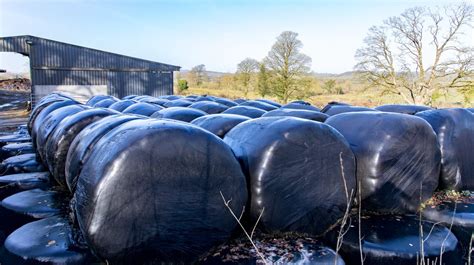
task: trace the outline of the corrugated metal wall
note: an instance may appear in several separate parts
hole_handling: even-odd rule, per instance
[[[173,93],[173,71],[179,71],[180,67],[130,57],[69,44],[31,36],[0,37],[0,51],[21,53],[30,57],[30,62],[32,85],[107,85],[109,94],[119,97],[132,94],[159,96]]]

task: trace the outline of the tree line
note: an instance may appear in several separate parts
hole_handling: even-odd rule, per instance
[[[454,89],[463,95],[466,103],[474,99],[474,27],[472,23],[474,18],[474,10],[472,5],[463,3],[442,8],[431,8],[417,7],[408,9],[398,16],[390,17],[380,25],[371,27],[364,41],[364,46],[356,51],[355,56],[357,63],[354,67],[355,72],[369,87],[373,87],[382,94],[394,94],[403,99],[406,103],[431,105],[437,98],[444,96]],[[247,57],[237,65],[237,71],[233,74],[221,76],[217,81],[217,85],[241,90],[245,98],[252,92],[262,97],[273,96],[285,103],[292,99],[303,99],[315,94],[315,82],[324,93],[342,94],[346,88],[332,78],[322,83],[318,83],[311,71],[312,58],[301,52],[303,45],[296,32],[284,31],[278,37],[265,58],[260,61]],[[178,89],[182,90],[188,88],[188,83],[194,86],[200,86],[209,80],[204,64],[192,67],[185,79],[179,80]],[[463,37],[469,41],[463,42]]]

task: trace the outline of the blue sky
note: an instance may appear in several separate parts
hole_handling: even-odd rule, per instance
[[[233,72],[240,61],[247,57],[259,60],[266,56],[276,38],[282,31],[289,30],[297,32],[304,45],[303,52],[313,58],[312,70],[316,72],[339,73],[352,70],[355,50],[361,46],[369,26],[381,24],[384,19],[399,14],[408,7],[442,5],[452,1],[392,0],[322,1],[276,1],[240,0],[202,1],[180,0],[170,1],[132,0],[86,1],[64,0],[60,1],[44,0],[0,0],[0,36],[25,35],[32,35],[166,63],[179,65],[186,69],[198,64],[205,64],[208,70],[227,72]],[[15,71],[27,69],[27,61],[20,56],[0,52],[0,68]]]

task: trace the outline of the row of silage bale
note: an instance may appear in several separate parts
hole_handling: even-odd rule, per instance
[[[172,260],[169,253],[177,253],[187,260],[192,260],[211,246],[224,241],[236,224],[223,206],[220,192],[228,198],[232,198],[231,205],[235,212],[240,212],[240,206],[247,204],[245,218],[255,221],[260,211],[265,209],[259,228],[266,233],[299,232],[322,235],[342,217],[347,204],[356,193],[356,175],[359,180],[371,178],[377,180],[374,186],[361,186],[369,195],[362,201],[384,206],[375,210],[384,213],[393,213],[393,209],[402,213],[413,213],[420,202],[418,197],[411,196],[417,185],[407,185],[403,180],[414,182],[420,179],[429,184],[422,198],[429,197],[436,179],[436,150],[417,153],[417,160],[410,164],[401,153],[394,152],[389,160],[393,162],[399,159],[401,163],[385,163],[384,157],[392,151],[414,143],[361,136],[358,141],[388,142],[379,152],[358,152],[353,149],[354,143],[332,126],[315,121],[324,121],[329,117],[301,101],[282,106],[265,100],[243,101],[237,106],[229,100],[206,96],[152,98],[148,96],[132,97],[121,100],[106,96],[91,99],[87,104],[114,107],[125,101],[134,103],[122,109],[122,113],[128,108],[138,104],[127,114],[113,113],[87,126],[87,115],[79,113],[95,111],[81,105],[83,109],[67,118],[57,114],[48,120],[47,139],[53,135],[51,142],[64,144],[58,149],[50,147],[46,150],[62,150],[71,145],[66,156],[54,157],[55,152],[41,150],[57,181],[74,192],[73,209],[88,244],[100,258],[119,263],[129,260],[142,261],[151,259]],[[436,256],[440,249],[439,238],[448,238],[445,249],[449,261],[456,261],[457,239],[444,227],[435,227],[426,243],[431,247],[426,249],[428,258]],[[426,132],[420,135],[413,133],[413,138],[430,135],[426,143],[432,146],[433,136],[424,123],[395,115],[390,119],[407,122],[405,129],[383,132],[393,138],[402,138],[404,131]],[[401,260],[412,260],[419,249],[387,249],[388,256],[373,251],[373,239],[368,235],[363,249],[368,260],[397,261],[389,255],[402,251],[410,251]],[[202,242],[202,228],[193,227],[211,208],[216,219],[207,218],[206,228],[215,228],[214,238]],[[367,176],[355,169],[366,163],[379,171],[392,171],[387,180],[376,175]],[[68,119],[78,116],[72,120],[85,121],[73,130],[55,130],[55,122]],[[183,182],[204,191],[208,207],[196,207],[196,189],[190,194]],[[223,138],[224,142],[207,132],[189,124],[167,120],[154,120],[138,114],[161,118],[165,115],[196,124]],[[370,128],[370,123],[385,119],[382,113],[361,113],[363,121]],[[235,180],[232,186],[227,178],[219,183],[220,168],[234,169],[229,178]],[[352,239],[341,248],[344,256],[351,256]],[[180,238],[188,244],[162,244],[172,237]],[[417,230],[409,229],[397,236],[403,238],[413,237]],[[170,222],[174,225],[162,227],[150,227],[157,220]],[[410,176],[417,163],[423,165],[416,178]],[[189,110],[202,112],[195,122],[191,120]],[[362,228],[369,234],[380,222],[376,217],[375,224]],[[399,225],[410,227],[414,218],[408,217]],[[203,177],[207,175],[205,187],[192,181]],[[143,231],[154,231],[156,236],[141,238]],[[189,194],[177,204],[174,196]],[[392,176],[393,184],[401,187],[386,189]],[[141,207],[151,201],[160,201],[149,208]],[[164,233],[160,228],[168,231],[182,229],[182,233]],[[152,113],[149,106],[142,103],[160,106]],[[380,202],[389,201],[391,196],[395,201],[387,206]],[[65,102],[56,105],[66,107],[76,104]],[[124,249],[133,250],[134,255],[124,254]],[[196,211],[184,212],[191,204]],[[334,243],[334,237],[326,236],[329,243]],[[386,241],[382,240],[376,244],[386,247]],[[178,183],[169,180],[175,173]],[[374,126],[374,133],[385,130]],[[174,107],[173,101],[179,101],[181,106]],[[184,108],[183,100],[192,103]],[[50,99],[52,105],[62,101]],[[259,111],[264,118],[256,119]],[[150,186],[162,189],[150,191]],[[249,118],[238,117],[241,112]],[[370,158],[361,163],[363,156]],[[206,153],[206,159],[198,156]],[[162,249],[150,255],[156,248]],[[32,117],[39,116],[34,110]],[[178,221],[188,218],[187,223]],[[224,157],[223,162],[216,162]]]

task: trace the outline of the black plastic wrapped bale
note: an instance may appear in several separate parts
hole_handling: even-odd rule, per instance
[[[199,96],[194,99],[194,102],[209,101],[213,101],[211,102],[215,101],[215,97],[207,95],[202,95],[204,96]]]
[[[30,153],[34,153],[34,150],[31,142],[27,142],[23,143],[15,143],[7,144],[0,148],[0,161],[2,161],[7,158],[13,156]]]
[[[21,215],[26,215],[36,219],[41,219],[57,215],[64,209],[68,202],[61,195],[58,191],[37,189],[28,190],[20,192],[7,197],[1,201],[1,206],[14,214]]]
[[[228,107],[233,107],[238,105],[237,103],[231,100],[224,98],[215,98],[214,101],[221,104],[226,105]]]
[[[355,106],[343,105],[332,105],[326,110],[322,112],[330,116],[332,116],[343,113],[352,112],[370,111],[374,111],[377,112],[377,110],[371,108]]]
[[[156,104],[153,104],[144,102],[140,102],[132,105],[126,108],[122,113],[131,114],[138,114],[146,116],[150,116],[151,115],[155,112],[160,110],[164,108]]]
[[[137,95],[131,94],[133,95],[129,95],[122,97],[122,101],[123,100],[133,99],[139,96]]]
[[[184,107],[169,107],[156,112],[152,115],[149,117],[156,118],[163,118],[182,121],[186,122],[190,122],[195,119],[200,117],[203,116],[207,115],[207,113],[203,111],[197,109]]]
[[[256,101],[258,101],[266,103],[274,106],[278,108],[280,108],[282,105],[278,103],[271,100],[263,99],[256,99]]]
[[[21,191],[33,189],[37,188],[44,189],[50,186],[50,172],[36,172],[32,173],[22,173],[6,175],[0,177],[0,201],[7,197]]]
[[[474,113],[474,108],[465,108],[472,113]]]
[[[67,111],[71,106],[76,106],[71,108],[73,108],[73,109],[77,107],[84,109],[85,107],[77,102],[69,100],[67,101],[63,101],[55,102],[49,105],[43,109],[41,111],[34,119],[31,124],[31,130],[30,134],[32,139],[33,145],[36,149],[36,135],[40,129],[44,126],[45,120],[49,115],[51,113],[59,109],[66,108]]]
[[[306,110],[315,111],[319,112],[320,110],[320,109],[308,103],[297,103],[294,102],[287,104],[281,107],[283,109],[295,109]]]
[[[189,108],[192,108],[201,110],[209,114],[216,114],[220,113],[224,111],[229,108],[227,106],[216,102],[208,101],[199,101],[190,105]]]
[[[474,190],[474,114],[465,109],[457,108],[453,109],[444,109],[424,111],[415,115],[427,121],[437,134],[439,144],[442,151],[440,189],[449,189],[462,190],[467,189]]]
[[[321,112],[325,113],[325,112],[333,106],[337,105],[344,106],[350,106],[350,104],[344,103],[342,102],[333,101],[329,102],[322,110],[321,108]]]
[[[399,113],[413,115],[419,112],[427,110],[431,110],[432,108],[426,106],[418,105],[401,105],[391,104],[389,105],[384,105],[376,107],[375,109],[380,111],[389,112]]]
[[[255,220],[265,208],[259,224],[266,232],[300,232],[320,235],[337,222],[343,215],[351,194],[355,194],[356,187],[355,170],[355,158],[346,140],[334,129],[326,124],[292,117],[269,117],[256,119],[241,123],[228,132],[224,140],[233,150],[248,177],[250,196],[250,217]]]
[[[65,179],[68,187],[71,192],[75,191],[77,180],[84,164],[88,159],[91,150],[93,150],[96,143],[101,137],[114,128],[124,123],[132,120],[139,119],[139,116],[121,114],[123,115],[114,115],[106,117],[85,127],[74,139],[70,146],[66,157],[65,172]]]
[[[60,207],[55,207],[61,205],[60,199],[52,196],[47,192],[40,189],[34,189],[17,193],[3,199],[0,205],[0,219],[2,220],[0,223],[0,235],[2,231],[6,236],[19,227],[27,223],[50,216],[56,215],[60,213]],[[4,239],[0,237],[0,246]]]
[[[92,97],[86,102],[86,105],[91,106],[91,107],[95,105],[97,103],[105,99],[109,99],[114,97],[107,95],[97,95]]]
[[[249,106],[254,107],[267,111],[269,111],[277,109],[277,107],[267,103],[259,101],[253,100],[249,100],[244,102],[243,102],[238,105],[243,106]]]
[[[463,255],[466,259],[468,257],[470,241],[474,231],[474,199],[472,199],[468,202],[440,202],[439,204],[432,206],[429,205],[424,208],[423,213],[423,218],[433,222],[438,223],[446,227],[450,227],[452,231],[458,239],[463,250]],[[474,258],[474,253],[471,254],[471,259]]]
[[[176,99],[178,100],[173,100],[166,103],[162,106],[169,108],[170,107],[187,107],[194,103],[190,101],[185,99]]]
[[[163,107],[164,107],[166,103],[170,102],[169,100],[160,98],[156,98],[149,96],[151,97],[142,98],[137,101],[142,102],[144,102],[159,105]]]
[[[30,265],[37,264],[66,264],[70,265],[91,264],[95,264],[91,254],[73,241],[73,229],[66,218],[60,217],[52,217],[32,222],[25,225],[19,228],[9,235],[5,242],[5,249],[1,256],[2,264]]]
[[[121,112],[127,108],[128,107],[136,103],[136,101],[132,100],[120,100],[110,105],[108,108],[114,110]]]
[[[97,108],[107,108],[111,105],[117,102],[118,102],[118,100],[114,98],[107,98],[109,99],[105,99],[100,101],[93,105],[95,106],[92,107]]]
[[[333,250],[325,246],[315,239],[302,235],[284,235],[254,235],[253,239],[264,259],[266,264],[290,264],[333,265],[343,265],[345,264],[341,257]],[[247,238],[237,238],[214,249],[200,259],[199,264],[205,265],[222,264],[229,264],[252,265],[264,263],[261,257],[256,253],[254,248]]]
[[[378,212],[397,213],[416,212],[420,205],[420,196],[423,202],[430,198],[438,185],[441,155],[434,131],[426,121],[415,116],[396,113],[374,112],[357,112],[340,114],[329,118],[325,122],[340,132],[348,141],[356,157],[357,163],[357,176],[360,186],[363,209]]]
[[[36,117],[43,109],[52,104],[56,102],[65,101],[70,101],[69,99],[58,94],[50,94],[50,95],[43,97],[36,105],[32,110],[29,116],[28,122],[27,125],[29,133],[31,133],[32,125]]]
[[[248,100],[244,99],[238,98],[240,99],[236,99],[233,101],[237,103],[240,104],[247,101]]]
[[[313,111],[301,109],[281,108],[276,110],[270,111],[264,114],[262,117],[294,117],[311,120],[315,121],[324,122],[329,116],[325,114],[318,111]]]
[[[249,118],[244,116],[233,114],[213,114],[209,115],[203,116],[192,121],[191,123],[204,129],[218,136],[218,137],[223,138],[227,133],[229,131],[237,125],[245,121],[251,120]]]
[[[250,118],[258,118],[268,112],[262,109],[249,106],[236,106],[228,109],[221,113],[226,114],[235,114],[249,117]]]
[[[161,98],[169,100],[176,100],[182,98],[182,96],[176,95],[163,95],[165,96],[160,96],[157,98]]]
[[[232,198],[230,205],[235,212],[239,212],[246,203],[247,195],[245,177],[230,148],[218,137],[196,126],[176,121],[147,119],[130,121],[114,129],[102,137],[93,148],[88,161],[84,165],[77,183],[75,198],[76,203],[75,210],[79,225],[89,245],[99,257],[113,263],[136,264],[157,261],[191,262],[214,246],[224,242],[236,226],[236,222],[224,204],[221,193],[228,199]]]
[[[31,137],[29,135],[19,134],[11,134],[7,135],[4,135],[0,136],[0,147],[13,143],[23,143],[32,141]]]
[[[61,121],[49,138],[46,145],[44,155],[45,153],[45,162],[56,181],[62,186],[66,187],[65,167],[68,150],[75,137],[88,125],[108,116],[119,113],[108,109],[101,109],[95,108],[91,109],[85,110],[70,116]]]
[[[44,150],[46,146],[48,140],[50,136],[54,131],[60,122],[64,119],[68,117],[86,109],[86,106],[80,105],[70,105],[72,106],[67,106],[56,110],[52,112],[44,119],[43,124],[39,128],[37,132],[36,145],[34,140],[33,143],[36,148],[38,154],[42,161],[45,161],[45,157]],[[35,122],[35,128],[37,122]]]
[[[405,216],[376,215],[372,216],[363,216],[360,223],[361,227],[361,234],[359,237],[359,219],[353,215],[350,227],[343,237],[341,248],[339,252],[343,259],[350,264],[358,265],[361,264],[360,250],[359,240],[361,240],[364,260],[364,264],[416,265],[419,264],[432,264],[433,261],[437,260],[436,264],[440,264],[440,259],[441,249],[444,248],[442,259],[442,264],[457,265],[463,265],[461,249],[457,239],[453,233],[446,227],[426,221],[421,222],[414,216]],[[340,229],[337,227],[326,235],[328,241],[335,247]],[[421,263],[421,240],[423,243],[424,263]],[[420,238],[420,230],[423,230],[423,239]]]
[[[33,153],[34,154],[24,154],[16,156],[11,157],[4,160],[0,163],[0,176],[5,175],[19,173],[27,173],[40,172],[45,170],[44,166],[38,161],[37,155]]]

